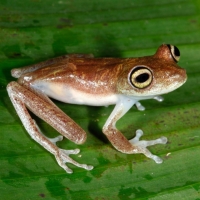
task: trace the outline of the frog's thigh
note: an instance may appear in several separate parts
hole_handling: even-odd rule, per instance
[[[82,144],[86,139],[86,134],[84,130],[80,127],[68,116],[61,110],[56,106],[51,104],[48,102],[44,100],[39,97],[34,93],[20,85],[16,82],[12,82],[8,84],[7,89],[10,97],[12,98],[16,98],[20,99],[20,101],[36,115],[45,121],[49,124],[64,136],[70,140],[78,144]],[[18,106],[19,105],[15,105],[16,111]]]

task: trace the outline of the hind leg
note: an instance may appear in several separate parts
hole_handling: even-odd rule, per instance
[[[20,118],[25,128],[31,137],[37,142],[54,155],[59,165],[68,173],[72,173],[72,170],[67,167],[64,163],[71,163],[78,167],[83,168],[90,171],[93,167],[89,165],[84,164],[80,164],[75,161],[69,157],[69,154],[75,154],[79,153],[79,149],[71,150],[67,150],[61,149],[56,146],[56,142],[62,140],[63,137],[61,136],[51,139],[44,136],[35,122],[31,117],[27,109],[27,108],[39,117],[45,121],[53,127],[64,136],[77,144],[82,144],[86,139],[86,134],[77,124],[55,105],[48,102],[44,100],[31,91],[18,84],[17,82],[12,82],[8,84],[7,89],[9,95],[14,107],[15,107],[16,111]]]

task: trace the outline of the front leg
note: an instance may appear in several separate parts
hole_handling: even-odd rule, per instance
[[[135,105],[139,111],[144,111],[145,109],[145,108],[139,101],[135,103]],[[165,99],[161,96],[156,96],[154,97],[153,98],[153,99],[159,102],[161,102]]]
[[[167,138],[163,137],[160,138],[155,140],[147,141],[144,140],[140,141],[139,140],[143,133],[141,130],[137,130],[136,133],[136,137],[129,141],[125,138],[123,134],[117,129],[115,125],[118,120],[135,104],[135,101],[126,97],[121,97],[119,101],[116,105],[113,111],[104,126],[103,129],[104,134],[106,135],[108,139],[117,150],[123,153],[131,154],[142,153],[148,157],[152,159],[157,163],[162,163],[162,159],[157,156],[152,154],[146,147],[149,146],[157,144],[166,144],[167,140]]]

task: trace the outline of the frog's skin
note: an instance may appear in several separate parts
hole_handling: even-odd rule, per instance
[[[157,163],[161,163],[162,159],[152,153],[145,147],[157,144],[166,144],[168,138],[162,137],[152,141],[139,140],[143,133],[141,130],[137,130],[135,138],[127,140],[120,131],[116,128],[115,124],[133,105],[137,106],[139,110],[144,110],[144,107],[137,101],[147,99],[155,99],[159,101],[164,100],[159,95],[173,91],[182,85],[187,79],[186,71],[177,65],[180,55],[179,51],[176,46],[162,44],[158,49],[155,55],[137,58],[95,58],[91,55],[73,54],[59,57],[34,65],[12,70],[12,76],[19,79],[17,82],[8,83],[7,90],[10,98],[25,128],[32,138],[55,156],[58,163],[66,172],[72,173],[71,169],[67,167],[65,163],[71,163],[79,167],[85,168],[87,170],[92,170],[92,166],[78,163],[69,157],[69,154],[78,154],[80,149],[68,150],[61,149],[56,146],[56,142],[62,140],[63,136],[78,144],[84,143],[86,139],[86,133],[69,117],[52,102],[49,97],[56,99],[63,102],[74,104],[80,104],[96,106],[107,106],[113,104],[117,104],[103,127],[103,132],[111,143],[118,151],[128,154],[142,153],[153,160]],[[28,109],[52,126],[63,135],[52,139],[43,135],[36,123],[31,117],[27,109]]]

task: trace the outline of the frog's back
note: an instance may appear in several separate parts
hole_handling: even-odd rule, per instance
[[[100,105],[108,105],[116,103],[117,98],[116,91],[116,83],[123,68],[122,61],[123,63],[123,59],[107,58],[81,58],[75,59],[71,57],[56,64],[53,64],[24,75],[19,81],[24,80],[31,82],[32,87],[44,92],[48,96],[53,98],[64,102],[77,104]]]

